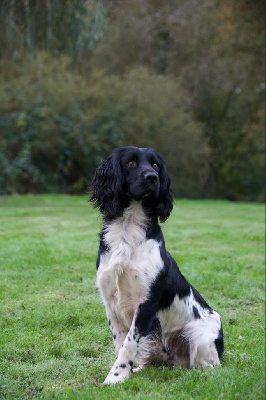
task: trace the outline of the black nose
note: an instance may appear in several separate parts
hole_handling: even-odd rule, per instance
[[[144,179],[149,182],[152,183],[156,183],[158,180],[158,176],[156,172],[146,172],[144,175]]]

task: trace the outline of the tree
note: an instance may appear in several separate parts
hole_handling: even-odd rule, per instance
[[[80,59],[83,54],[94,49],[95,43],[101,37],[106,18],[104,9],[99,1],[75,0],[62,2],[59,0],[47,0],[43,1],[33,0],[26,0],[22,2],[21,0],[3,0],[0,5],[0,58],[5,57],[18,57],[22,51],[37,49],[69,54],[75,60]]]

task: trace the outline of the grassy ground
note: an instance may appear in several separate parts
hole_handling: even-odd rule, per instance
[[[0,198],[0,399],[7,399],[139,399],[264,399],[264,205],[255,204],[203,201],[178,201],[170,218],[164,226],[167,247],[176,259],[182,271],[189,280],[201,293],[210,305],[222,315],[225,337],[225,353],[221,367],[201,371],[166,367],[143,370],[121,385],[105,386],[101,384],[114,360],[112,341],[103,305],[95,288],[95,263],[101,219],[88,203],[85,197],[52,196]]]

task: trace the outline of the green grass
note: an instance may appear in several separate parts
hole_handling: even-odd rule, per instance
[[[225,352],[221,367],[201,371],[166,367],[143,370],[121,385],[103,386],[102,382],[114,360],[112,340],[104,310],[95,286],[95,263],[101,219],[88,203],[86,197],[52,196],[21,196],[0,199],[0,399],[150,399],[264,399],[264,204],[234,203],[219,201],[177,201],[170,219],[163,226],[168,250],[172,253],[186,277],[201,293],[210,305],[222,315],[225,337]]]

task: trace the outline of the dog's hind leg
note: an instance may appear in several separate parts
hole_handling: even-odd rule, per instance
[[[200,320],[191,321],[184,329],[183,334],[185,338],[189,341],[190,351],[190,367],[200,368],[211,367],[216,365],[220,365],[220,358],[222,357],[223,347],[223,336],[221,322],[219,314],[213,311],[209,318],[202,321]]]

